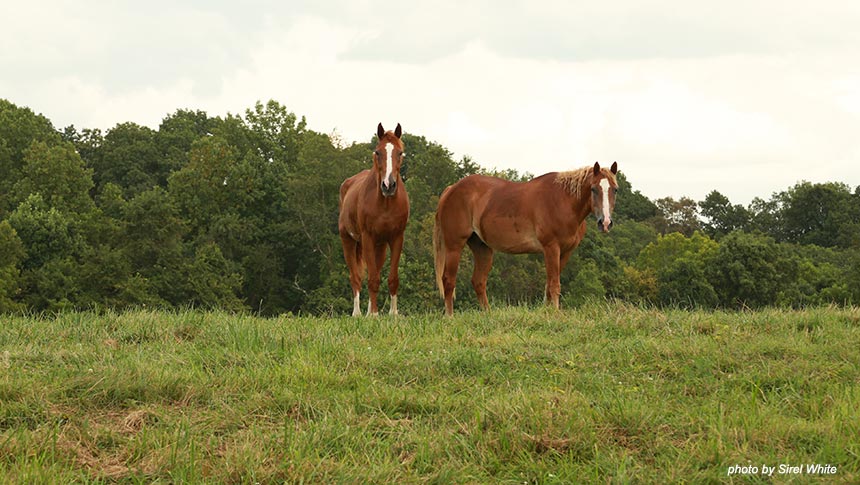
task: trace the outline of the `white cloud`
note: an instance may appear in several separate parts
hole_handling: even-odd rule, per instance
[[[783,189],[799,180],[837,180],[860,186],[860,143],[855,139],[860,125],[860,79],[854,50],[830,42],[838,34],[840,11],[819,12],[835,22],[817,27],[795,12],[773,19],[772,28],[756,22],[771,15],[767,9],[703,12],[687,6],[674,17],[671,5],[653,9],[646,15],[613,20],[607,27],[631,43],[653,38],[657,47],[686,42],[671,55],[659,57],[607,35],[599,20],[614,19],[618,12],[590,4],[589,10],[565,10],[565,1],[542,11],[498,12],[480,19],[481,3],[469,4],[461,17],[452,18],[453,3],[431,14],[420,9],[378,17],[372,5],[281,18],[277,10],[254,21],[253,33],[231,24],[229,12],[215,13],[188,8],[167,23],[163,42],[143,34],[157,28],[151,19],[133,27],[121,41],[139,54],[150,41],[159,55],[167,55],[176,42],[202,54],[182,70],[178,56],[161,72],[133,71],[141,78],[117,88],[115,77],[76,71],[73,60],[63,59],[55,44],[81,36],[69,49],[72,56],[92,56],[84,65],[107,69],[128,68],[110,49],[129,21],[127,11],[115,25],[92,30],[83,15],[75,17],[40,44],[38,34],[0,34],[14,52],[0,57],[14,71],[17,65],[33,78],[0,80],[0,95],[44,113],[58,125],[107,128],[129,120],[155,127],[163,117],[179,108],[204,109],[212,115],[241,112],[258,100],[276,99],[307,119],[311,129],[328,133],[336,129],[346,140],[369,141],[378,122],[420,134],[488,167],[510,168],[537,173],[617,160],[635,186],[651,197],[687,195],[699,200],[715,188],[739,203]],[[594,48],[605,56],[575,55],[573,51],[608,38],[616,43]],[[788,34],[799,25],[801,38],[822,37],[800,45]],[[537,53],[542,27],[549,41],[562,40]],[[697,18],[702,22],[702,42],[687,25]],[[740,41],[755,34],[760,37],[745,54]],[[429,30],[426,52],[411,52]],[[504,33],[523,42],[514,47],[505,43]],[[564,22],[575,17],[576,29],[563,30]],[[45,21],[52,26],[63,18],[48,14]],[[97,22],[109,22],[113,13],[101,14]],[[848,45],[857,45],[856,34],[848,33]],[[17,15],[21,21],[39,13],[27,12]],[[32,44],[29,57],[20,53],[26,44]],[[656,28],[668,25],[675,29],[667,33]],[[35,58],[47,60],[37,70]],[[102,66],[107,58],[117,65]]]

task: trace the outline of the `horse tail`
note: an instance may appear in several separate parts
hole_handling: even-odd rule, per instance
[[[434,254],[435,270],[437,286],[440,292],[441,297],[444,299],[445,295],[444,296],[443,276],[445,264],[446,252],[444,242],[444,236],[442,233],[442,228],[437,210],[437,215],[434,224],[433,238]]]

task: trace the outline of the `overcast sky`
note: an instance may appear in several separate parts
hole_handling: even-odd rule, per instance
[[[309,128],[326,133],[338,132],[346,141],[369,141],[379,121],[391,129],[397,123],[487,167],[512,168],[537,174],[616,160],[636,188],[651,198],[689,196],[700,201],[713,188],[744,205],[757,195],[766,198],[802,179],[860,185],[860,1],[750,1],[435,1],[431,2],[309,1],[82,2],[78,1],[4,2],[0,37],[0,97],[48,116],[58,128],[68,125],[106,129],[127,120],[157,128],[162,118],[180,108],[203,109],[213,116],[243,112],[257,100],[275,99],[308,121]]]

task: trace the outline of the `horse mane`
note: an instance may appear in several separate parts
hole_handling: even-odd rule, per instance
[[[575,197],[579,196],[583,187],[589,185],[593,175],[593,165],[592,165],[573,170],[558,173],[555,178],[554,182],[563,186],[569,193]],[[614,184],[617,184],[615,175],[609,170],[605,168],[601,168],[601,173]]]

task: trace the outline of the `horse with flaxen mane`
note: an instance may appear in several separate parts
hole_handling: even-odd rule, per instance
[[[347,179],[340,187],[339,214],[338,226],[345,258],[349,271],[354,303],[353,316],[361,316],[359,296],[364,269],[367,269],[369,294],[368,315],[378,315],[377,297],[381,280],[380,273],[386,254],[386,247],[391,249],[390,268],[388,280],[390,299],[390,314],[397,315],[397,293],[399,285],[398,266],[403,244],[404,232],[409,213],[409,200],[400,173],[400,169],[404,155],[404,146],[401,140],[401,127],[399,122],[394,131],[385,131],[381,123],[377,127],[378,142],[372,154],[374,168],[365,170]]]
[[[486,291],[487,280],[495,251],[518,254],[543,252],[546,269],[546,301],[558,309],[560,292],[560,274],[572,252],[580,243],[586,232],[586,219],[589,213],[595,214],[599,230],[607,233],[612,226],[611,214],[615,204],[617,163],[606,169],[596,164],[569,172],[552,172],[521,184],[483,175],[471,175],[446,188],[441,195],[436,213],[433,240],[437,284],[444,300],[446,314],[452,315],[455,284],[462,249],[467,243],[474,254],[473,286],[482,309],[489,307]]]

